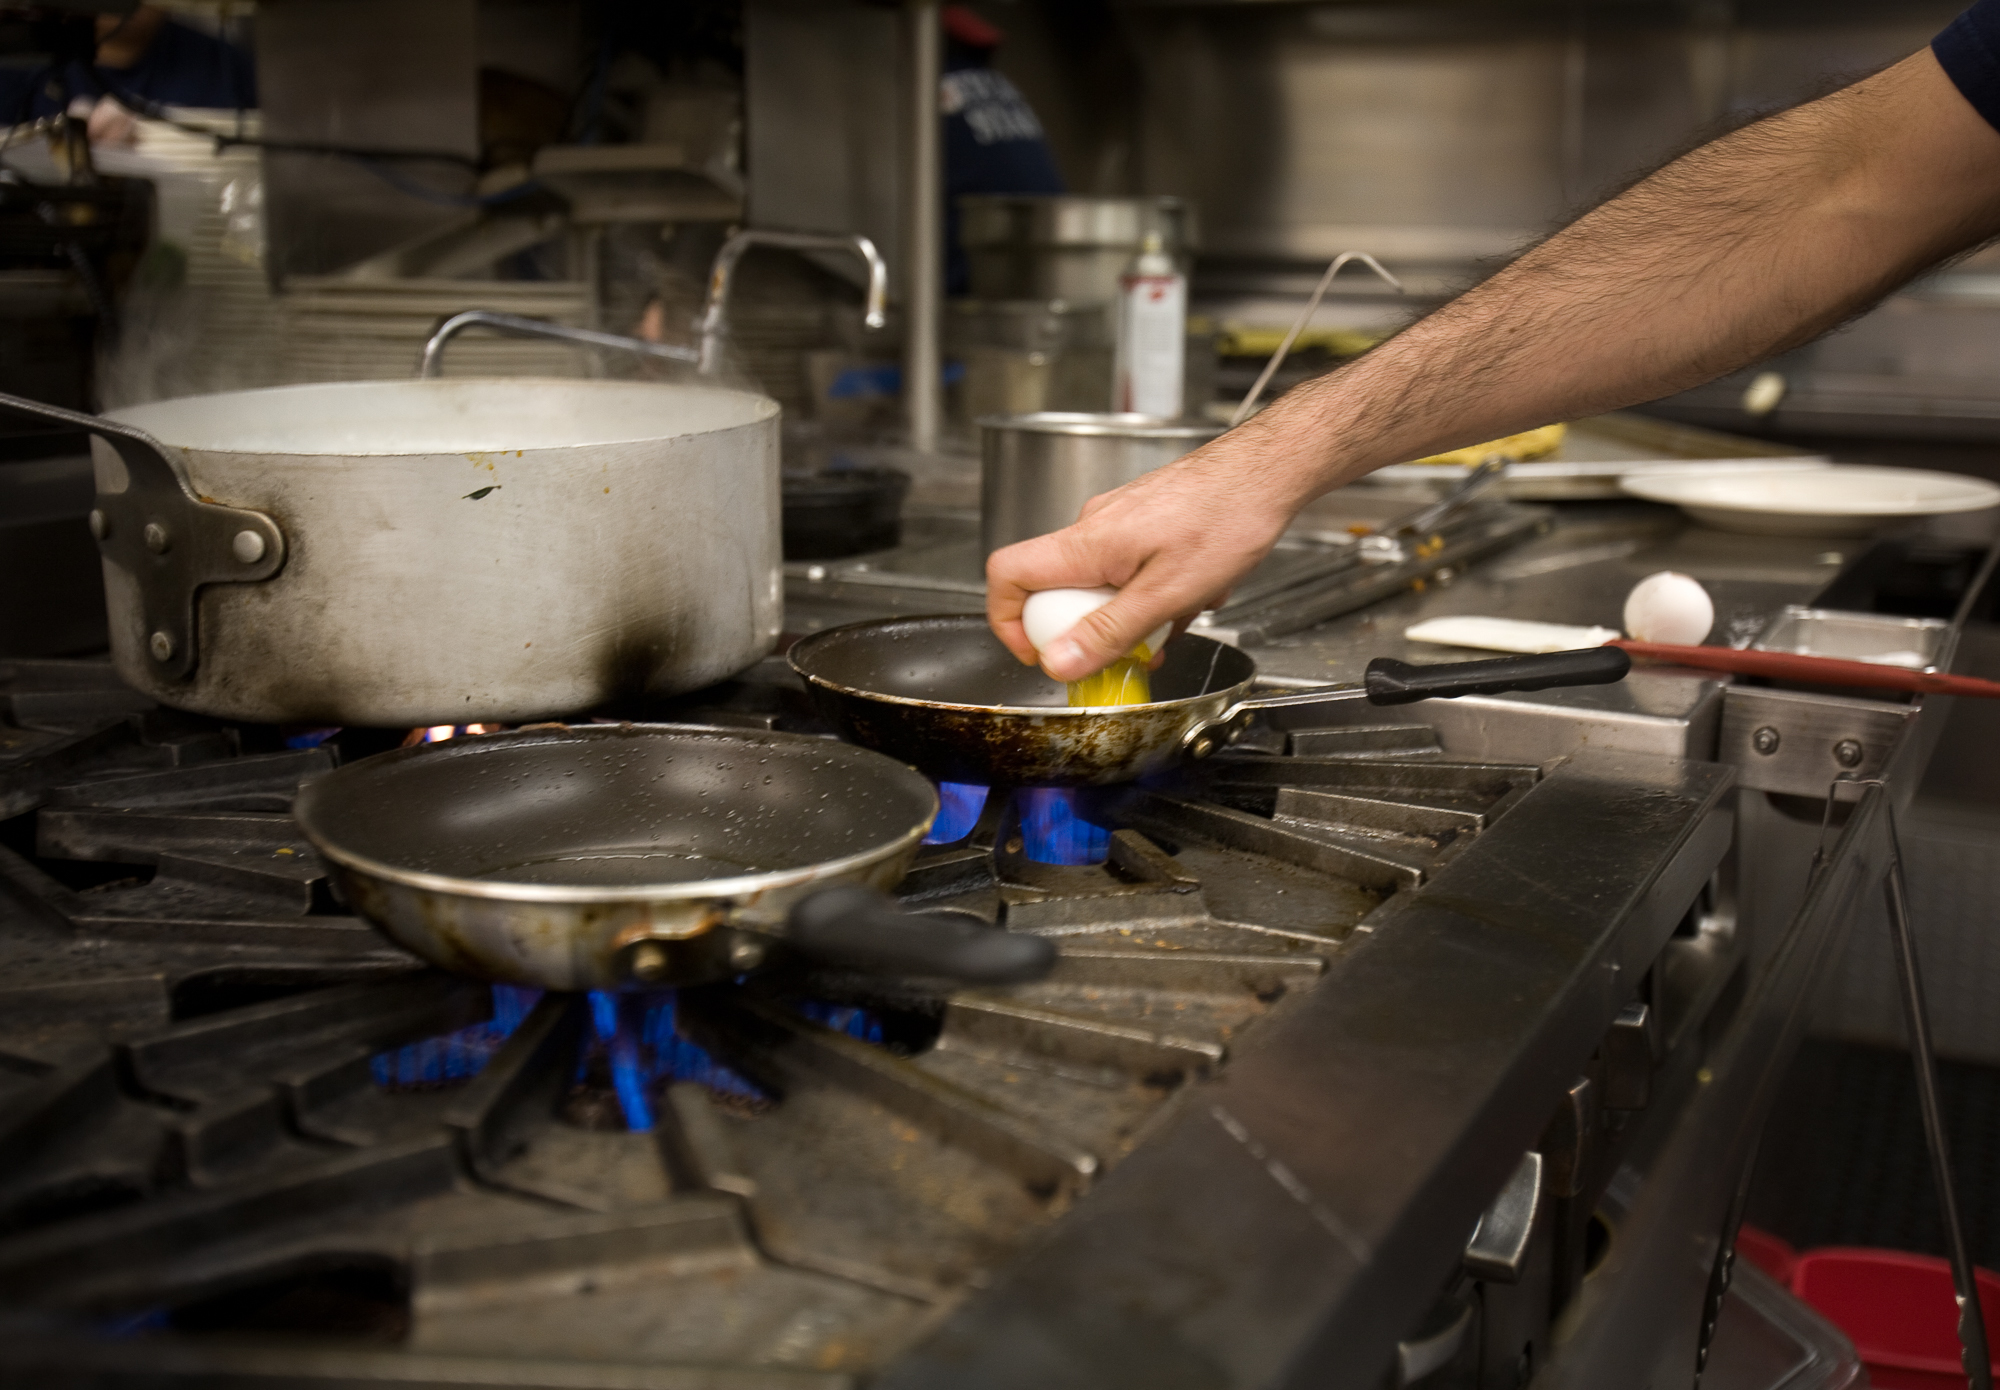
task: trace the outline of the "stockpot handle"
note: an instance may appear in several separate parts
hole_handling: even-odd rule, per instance
[[[699,364],[701,354],[695,349],[567,326],[531,318],[489,310],[469,310],[446,319],[425,343],[417,372],[420,379],[435,379],[441,371],[443,351],[452,338],[469,327],[485,327],[511,336],[554,339],[576,345],[620,351],[689,364]]]
[[[1217,750],[1245,728],[1254,714],[1281,711],[1313,712],[1363,700],[1377,706],[1399,705],[1427,699],[1610,683],[1622,680],[1632,667],[1629,655],[1617,647],[1603,647],[1458,663],[1416,664],[1380,657],[1368,663],[1361,686],[1326,686],[1243,700],[1229,709],[1212,724],[1200,725],[1186,737],[1185,746],[1194,757],[1203,757]]]
[[[195,626],[195,592],[206,583],[266,581],[283,567],[287,550],[285,534],[270,516],[257,511],[226,506],[198,498],[153,436],[133,426],[0,392],[0,407],[90,432],[108,443],[125,465],[128,482],[123,492],[98,492],[88,521],[104,559],[128,572],[137,587],[146,653],[155,672],[166,678],[183,681],[193,674],[198,654]]]
[[[1047,938],[981,925],[958,915],[905,913],[883,894],[851,883],[824,888],[797,902],[787,916],[786,937],[795,950],[823,964],[869,973],[949,979],[966,984],[1012,984],[1042,979],[1054,966],[1058,952]]]

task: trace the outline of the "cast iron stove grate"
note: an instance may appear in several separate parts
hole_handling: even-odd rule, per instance
[[[1248,1029],[1313,985],[1385,894],[1419,885],[1536,780],[1534,769],[1446,763],[1426,729],[1359,729],[1283,735],[1179,783],[1105,795],[1096,810],[1118,827],[1104,866],[1052,866],[1025,857],[1015,813],[998,797],[964,841],[930,848],[900,888],[905,901],[1062,938],[1059,970],[1038,985],[936,996],[904,982],[781,973],[667,997],[538,996],[427,970],[340,909],[285,811],[298,783],[335,765],[335,747],[284,749],[274,731],[237,729],[150,708],[93,663],[33,662],[0,667],[0,1181],[0,1368],[43,1384],[315,1384],[808,1387],[848,1385],[893,1360],[1139,1145],[1188,1079],[1223,1066]],[[706,717],[770,723],[773,716],[722,709]]]

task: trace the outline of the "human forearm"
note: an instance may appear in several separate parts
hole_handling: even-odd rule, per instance
[[[1927,50],[1852,88],[1755,124],[1676,161],[1539,245],[1499,274],[1343,369],[1292,391],[1251,421],[1183,459],[1091,501],[1076,525],[998,552],[988,561],[988,616],[1012,650],[1066,680],[1097,670],[1161,621],[1206,608],[1261,559],[1305,501],[1380,466],[1671,393],[1818,335],[1933,263],[2000,232],[2000,136],[1958,93]],[[1121,592],[1049,651],[1036,654],[1018,623],[1025,594],[1044,588],[1106,584]]]
[[[1377,467],[1547,423],[1657,398],[1817,337],[1929,266],[2000,231],[2000,138],[1957,96],[1927,50],[1863,83],[1747,127],[1675,161],[1556,234],[1486,282],[1351,365],[1294,392],[1222,444],[1264,455],[1268,481],[1291,507]]]

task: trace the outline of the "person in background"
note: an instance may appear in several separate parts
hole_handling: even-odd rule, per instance
[[[1009,79],[990,66],[1004,35],[963,5],[946,5],[940,17],[945,41],[940,97],[945,170],[946,293],[961,296],[969,291],[969,265],[960,240],[959,198],[968,194],[1062,194],[1066,189],[1034,111]]]
[[[55,114],[66,103],[91,102],[89,132],[93,143],[126,143],[130,137],[131,118],[121,95],[167,106],[210,109],[251,109],[258,105],[252,57],[235,45],[177,21],[157,5],[140,5],[124,16],[109,14],[96,16],[97,41],[94,65],[71,61],[59,73],[48,66],[0,68],[0,125],[9,125]]]
[[[1123,656],[1155,626],[1212,608],[1265,555],[1305,503],[1377,468],[1539,426],[1660,398],[1812,340],[1873,305],[1923,271],[2000,235],[2000,0],[1979,0],[1923,51],[1831,95],[1758,120],[1671,162],[1532,248],[1498,274],[1341,369],[1295,388],[1250,421],[1182,459],[1091,501],[1073,526],[995,552],[988,561],[988,617],[1015,656],[1061,681],[1083,678]],[[1046,588],[1114,586],[1121,592],[1040,653],[1027,641],[1020,619],[1026,595]]]

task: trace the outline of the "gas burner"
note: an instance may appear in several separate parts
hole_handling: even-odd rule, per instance
[[[1310,995],[1374,910],[1448,868],[1538,783],[1536,768],[1450,762],[1421,726],[1281,734],[1167,783],[1083,795],[1076,809],[1108,831],[1102,864],[1052,865],[1029,855],[1017,798],[992,796],[955,842],[927,847],[898,890],[905,904],[1061,939],[1057,971],[1036,985],[953,992],[803,967],[659,995],[545,995],[454,978],[422,967],[342,909],[286,811],[299,783],[401,735],[358,733],[290,749],[279,731],[233,728],[153,710],[94,663],[37,662],[0,669],[0,1116],[0,1296],[13,1310],[0,1364],[47,1379],[99,1373],[98,1384],[253,1375],[274,1386],[407,1379],[456,1385],[682,1385],[831,1387],[884,1368],[998,1276],[1025,1245],[1155,1134],[1194,1081],[1226,1069],[1247,1036]],[[709,709],[682,717],[769,723],[777,716]]]

